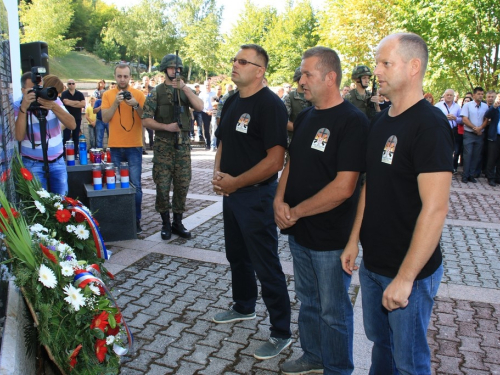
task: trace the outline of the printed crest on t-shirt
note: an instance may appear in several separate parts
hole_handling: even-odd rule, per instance
[[[316,150],[324,152],[325,149],[330,135],[330,131],[326,128],[322,128],[320,129],[319,129],[312,143],[311,148],[315,149]]]
[[[386,142],[382,155],[382,162],[388,164],[392,164],[393,159],[397,143],[397,138],[395,135],[391,135]]]
[[[251,116],[247,113],[243,113],[245,114],[241,115],[236,125],[236,131],[242,132],[243,133],[247,133],[250,120]]]

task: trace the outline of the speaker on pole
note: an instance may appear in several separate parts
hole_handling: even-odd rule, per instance
[[[49,65],[48,44],[45,42],[38,41],[40,42],[33,42],[29,43],[21,44],[21,68],[23,73],[31,71],[31,68],[35,66],[42,66],[46,68],[47,74],[49,74]]]

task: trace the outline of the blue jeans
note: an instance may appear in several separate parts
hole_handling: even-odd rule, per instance
[[[131,147],[127,148],[111,148],[111,159],[115,166],[120,167],[120,162],[125,161],[129,163],[129,177],[130,181],[134,186],[136,190],[135,200],[136,206],[136,215],[137,221],[141,219],[142,190],[141,184],[142,164],[142,147]]]
[[[478,172],[476,170],[481,160],[482,155],[483,141],[483,135],[478,135],[474,133],[465,131],[463,137],[463,177],[471,177]]]
[[[95,148],[96,146],[96,131],[95,127],[89,124],[88,123],[88,128],[89,138],[90,148]]]
[[[202,111],[194,111],[193,114],[195,122],[196,120],[198,132],[197,130],[197,132],[199,139],[201,139],[203,138],[203,134],[202,130],[203,126],[203,122]]]
[[[296,294],[301,303],[298,321],[300,341],[305,358],[311,363],[323,365],[325,374],[351,374],[354,368],[353,357],[353,308],[348,292],[351,280],[351,276],[344,272],[341,265],[340,256],[343,250],[317,251],[299,245],[295,240],[294,236],[289,236],[288,241],[293,259]]]
[[[96,122],[96,147],[99,148],[103,148],[104,131],[106,131],[109,139],[109,124],[107,123],[102,122],[101,120],[97,119]]]
[[[388,312],[382,305],[382,295],[387,286],[392,282],[392,278],[382,276],[367,270],[362,261],[359,272],[362,295],[363,315],[364,327],[368,339],[374,343],[372,351],[372,362],[369,374],[374,375],[381,374],[394,375],[400,374],[411,375],[431,374],[430,357],[430,351],[427,341],[426,335],[435,297],[437,293],[443,273],[442,264],[431,276],[414,282],[410,297],[408,306]]]
[[[249,314],[254,312],[258,294],[256,274],[261,284],[262,292],[262,298],[268,310],[271,326],[271,337],[287,338],[291,336],[290,328],[291,309],[285,276],[282,269],[278,254],[278,238],[277,229],[274,219],[273,201],[277,186],[276,181],[267,185],[245,187],[223,198],[223,212],[226,255],[231,267],[232,289],[234,303],[233,310],[243,314]]]
[[[65,160],[62,157],[52,163],[49,163],[49,176],[50,192],[62,195],[66,195],[68,191],[68,179]],[[32,172],[39,180],[42,184],[43,188],[47,190],[47,181],[44,175],[43,167],[44,163],[39,161],[36,161],[22,157],[23,165]]]

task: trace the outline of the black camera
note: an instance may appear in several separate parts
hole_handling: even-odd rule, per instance
[[[34,87],[27,92],[35,92],[36,97],[34,102],[32,102],[30,108],[34,108],[40,106],[36,99],[41,98],[52,101],[54,101],[57,99],[58,95],[57,89],[53,87],[49,87],[43,88],[43,81],[42,76],[46,74],[46,67],[33,67],[31,70],[31,79],[34,85]]]
[[[122,91],[121,94],[122,95],[124,100],[128,100],[132,99],[132,94],[130,92],[125,90],[126,91]]]

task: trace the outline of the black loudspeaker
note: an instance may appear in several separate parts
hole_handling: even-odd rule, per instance
[[[29,43],[21,44],[21,68],[23,73],[30,72],[32,67],[37,66],[42,66],[46,68],[46,74],[49,74],[49,65],[48,44],[44,42],[38,41],[40,42],[33,42]]]

